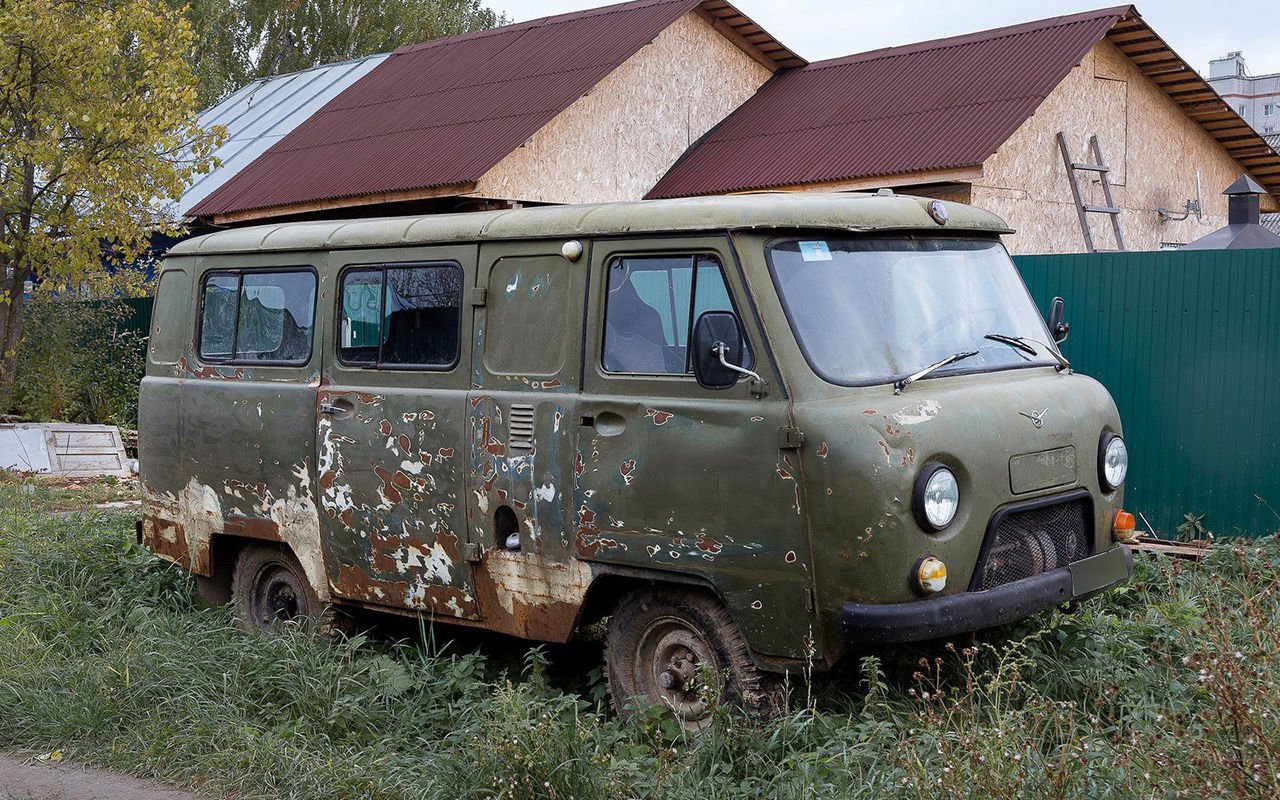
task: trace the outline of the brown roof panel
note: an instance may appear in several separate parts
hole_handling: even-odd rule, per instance
[[[844,181],[982,165],[1029,116],[1095,44],[1107,38],[1254,175],[1274,195],[1280,198],[1280,154],[1209,88],[1206,82],[1155,33],[1132,6],[1121,6],[972,34],[859,54],[777,74],[759,93],[692,147],[647,196],[675,197]]]
[[[401,48],[190,211],[193,216],[216,216],[348,198],[411,192],[474,182],[559,113],[683,15],[706,4],[731,9],[726,3],[697,0],[637,0],[627,3],[522,23]],[[784,48],[780,66],[804,63]]]
[[[1128,5],[956,37],[884,49],[813,64],[778,74],[753,97],[693,147],[648,194],[654,198],[741,191],[980,165],[1026,120],[1054,87],[1117,22],[1134,12]]]

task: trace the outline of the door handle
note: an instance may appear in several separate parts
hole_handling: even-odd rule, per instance
[[[348,400],[339,398],[326,402],[321,402],[319,406],[319,410],[321,414],[338,419],[342,419],[348,417],[353,413],[355,406]]]
[[[626,427],[626,421],[624,417],[616,413],[605,411],[589,416],[582,416],[582,426],[594,428],[597,434],[603,436],[615,436],[623,433]]]

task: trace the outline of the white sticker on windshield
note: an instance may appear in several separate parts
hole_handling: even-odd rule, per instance
[[[823,241],[799,241],[800,250],[803,260],[807,262],[818,261],[831,261],[832,257],[827,242]]]

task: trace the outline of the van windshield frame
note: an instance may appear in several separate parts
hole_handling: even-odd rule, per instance
[[[767,264],[785,315],[810,368],[827,383],[843,386],[888,385],[954,353],[977,350],[977,355],[931,373],[928,378],[1056,365],[1047,326],[1003,245],[995,238],[954,236],[886,235],[863,236],[833,232],[815,232],[813,236],[791,235],[769,239],[764,246]],[[1025,338],[1037,354],[985,337],[988,333]]]

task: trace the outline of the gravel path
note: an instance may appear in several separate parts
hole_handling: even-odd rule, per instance
[[[0,753],[0,800],[201,800],[194,795],[169,789],[152,781],[126,776],[67,762],[53,763],[9,753]]]

